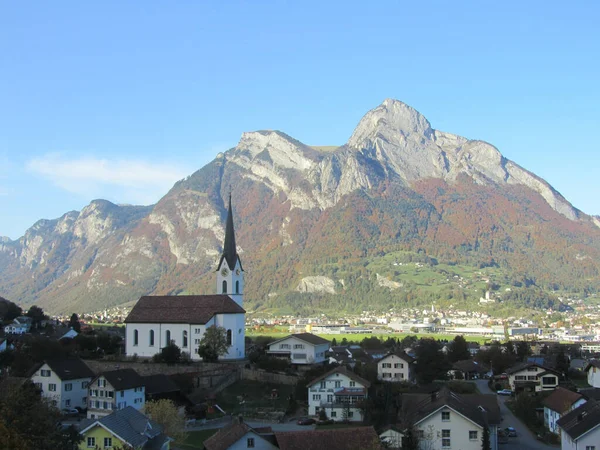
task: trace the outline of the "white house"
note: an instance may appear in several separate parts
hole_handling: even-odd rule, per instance
[[[184,352],[188,353],[193,360],[201,360],[197,350],[207,328],[214,326],[225,328],[229,352],[219,358],[225,360],[236,360],[245,358],[245,312],[243,304],[244,273],[236,247],[230,196],[223,252],[216,270],[217,295],[153,296],[145,296],[140,298],[126,319],[126,354],[130,356],[151,357],[160,352],[162,348],[173,342]]]
[[[590,399],[558,420],[557,423],[561,430],[561,450],[598,450],[600,447],[600,403],[594,400]]]
[[[431,450],[451,449],[472,450],[480,450],[482,445],[482,438],[484,427],[488,427],[490,438],[490,449],[498,450],[497,431],[502,419],[496,396],[492,395],[472,394],[459,395],[445,388],[438,392],[430,394],[403,394],[401,411],[403,428],[414,427],[419,435],[422,447]]]
[[[363,421],[362,412],[360,403],[368,397],[368,389],[371,383],[352,372],[342,367],[338,367],[315,379],[308,384],[308,400],[309,404],[308,411],[308,415],[318,415],[321,410],[325,410],[327,417],[336,421]]]
[[[587,381],[589,385],[593,387],[600,388],[600,360],[591,360],[587,365],[584,370],[587,374]]]
[[[129,406],[141,411],[145,404],[145,384],[143,378],[133,369],[127,368],[104,372],[93,379],[89,385],[87,418],[95,419],[110,415],[113,411],[123,409]]]
[[[24,316],[20,316],[15,318],[12,323],[5,326],[4,330],[6,334],[24,334],[29,332],[31,327],[32,322],[30,317]]]
[[[380,439],[386,446],[386,448],[397,449],[402,449],[402,440],[404,436],[403,430],[394,425],[388,425],[383,428],[379,434]]]
[[[227,449],[240,450],[244,449],[267,450],[279,450],[273,431],[270,427],[260,428],[253,428],[235,418],[234,422],[222,428],[208,439],[204,441],[204,448],[208,450],[223,450]]]
[[[328,350],[331,342],[311,333],[300,333],[291,335],[273,342],[269,344],[267,353],[270,355],[289,358],[291,363],[300,365],[315,364],[319,364],[324,363],[327,359],[325,354]]]
[[[38,366],[34,373],[31,377],[31,381],[41,390],[42,396],[51,400],[59,409],[70,408],[86,408],[87,404],[87,399],[88,385],[94,376],[92,371],[80,358],[64,358],[66,359],[48,360]]]
[[[586,402],[586,400],[581,394],[558,386],[544,401],[544,425],[549,431],[555,434],[561,434],[556,423],[562,416]]]
[[[549,369],[537,363],[525,362],[511,368],[506,371],[509,377],[509,383],[513,391],[518,392],[522,391],[539,392],[553,390],[558,386],[559,378],[559,374],[556,370]]]
[[[378,361],[377,366],[378,379],[380,380],[393,382],[408,381],[413,381],[413,373],[412,366],[414,359],[408,355],[402,352],[395,353],[390,353]]]

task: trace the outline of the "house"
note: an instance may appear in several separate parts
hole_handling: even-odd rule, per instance
[[[291,363],[296,365],[319,364],[324,363],[327,359],[325,355],[330,345],[330,341],[310,333],[300,333],[288,336],[270,343],[268,346],[267,354],[274,356],[289,358]]]
[[[544,425],[551,433],[559,434],[559,429],[556,423],[560,418],[570,411],[576,408],[587,401],[582,394],[575,392],[569,390],[558,386],[544,401]]]
[[[145,296],[140,298],[125,320],[126,326],[126,354],[130,356],[151,357],[161,352],[162,348],[174,343],[184,352],[188,353],[193,360],[201,360],[198,349],[207,327],[215,326],[225,328],[228,350],[220,359],[229,360],[237,360],[245,358],[245,312],[243,304],[244,273],[236,247],[230,194],[223,250],[216,270],[217,295]]]
[[[449,371],[453,378],[458,379],[470,380],[475,379],[483,378],[489,369],[477,362],[471,359],[457,361],[452,364],[452,369]]]
[[[584,370],[587,366],[588,362],[586,359],[578,358],[572,358],[570,361],[569,368],[570,370],[574,370],[578,372],[583,372]]]
[[[369,382],[354,373],[340,366],[330,371],[308,383],[308,399],[309,403],[308,412],[309,415],[318,415],[321,410],[324,410],[328,418],[338,421],[362,421],[363,414],[359,404],[369,396],[367,391],[370,386]]]
[[[593,387],[600,388],[600,360],[590,360],[584,370],[587,374],[587,381],[589,385]]]
[[[88,401],[88,408],[87,417],[92,419],[99,418],[109,415],[114,411],[123,409],[130,406],[137,410],[141,410],[145,404],[145,390],[144,379],[133,369],[128,368],[104,372],[92,379],[89,386]]]
[[[485,426],[489,429],[491,450],[498,450],[497,430],[501,420],[501,415],[496,396],[485,394],[457,394],[443,387],[440,391],[427,394],[402,394],[401,424],[404,429],[411,427],[416,428],[420,439],[428,449],[435,450],[450,448],[465,450],[480,450],[482,444],[481,440]]]
[[[526,391],[531,392],[539,392],[553,390],[558,386],[559,376],[558,372],[536,363],[528,362],[524,362],[512,367],[506,371],[509,378],[509,383],[512,390],[516,392]]]
[[[389,350],[382,348],[380,349],[364,349],[363,352],[370,358],[370,362],[377,361],[384,357],[385,356],[389,353]]]
[[[594,399],[592,400],[600,401],[600,388],[586,388],[584,389],[579,389],[578,392],[584,396],[587,400]]]
[[[13,320],[13,322],[5,326],[4,330],[6,334],[24,334],[29,332],[32,324],[31,318],[26,316],[19,316]]]
[[[561,450],[598,450],[600,447],[600,403],[594,400],[589,400],[560,418],[557,423],[561,430]]]
[[[258,450],[276,450],[278,447],[273,431],[270,427],[253,428],[248,425],[239,419],[235,419],[231,424],[222,428],[208,439],[204,441],[204,450],[211,450],[243,449],[250,448]]]
[[[383,449],[380,439],[372,426],[364,426],[366,427],[344,428],[321,430],[292,431],[282,432],[274,432],[278,445],[281,450],[319,450],[323,449],[330,450],[378,450]]]
[[[400,428],[395,425],[387,425],[380,431],[379,436],[380,440],[386,447],[384,448],[398,449],[402,449],[402,441],[404,437],[404,432]]]
[[[33,383],[41,390],[42,396],[52,401],[59,409],[70,408],[80,408],[85,409],[87,405],[88,386],[94,376],[93,372],[80,358],[64,358],[62,359],[46,360],[35,368],[30,378]]]
[[[59,336],[58,340],[67,339],[74,339],[80,333],[78,333],[74,330],[72,328],[70,329],[60,337]]]
[[[480,344],[476,342],[467,342],[467,348],[473,358],[479,352],[480,348]]]
[[[379,380],[394,382],[405,381],[413,381],[414,377],[412,367],[414,359],[405,353],[401,352],[397,352],[393,353],[389,353],[377,362],[377,375]]]
[[[330,364],[348,365],[353,368],[355,365],[355,361],[351,350],[346,346],[332,346],[329,350],[326,355],[328,358]]]
[[[123,409],[115,411],[101,418],[87,419],[80,424],[80,433],[83,439],[79,446],[79,450],[115,448],[131,448],[135,450],[169,450],[171,438],[163,433],[163,427],[150,419],[134,408],[130,406]]]

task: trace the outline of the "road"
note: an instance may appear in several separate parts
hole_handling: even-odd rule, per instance
[[[556,450],[558,447],[546,444],[537,440],[536,436],[508,409],[505,403],[510,397],[497,395],[498,402],[503,419],[501,426],[503,428],[511,426],[517,430],[518,437],[509,438],[508,443],[498,445],[500,450]],[[477,380],[475,381],[480,392],[484,394],[494,394],[496,393],[488,388],[487,380]]]

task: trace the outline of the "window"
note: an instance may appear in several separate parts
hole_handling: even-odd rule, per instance
[[[104,401],[103,404],[103,409],[108,409],[108,402]]]
[[[150,330],[149,333],[149,344],[150,346],[154,346],[154,330]]]
[[[478,432],[476,431],[469,431],[469,440],[477,440],[478,438]]]
[[[331,394],[327,395],[327,402],[329,403],[333,403],[333,395],[329,395]]]
[[[105,391],[101,390],[100,392],[99,390],[100,397],[104,397],[104,395]]]
[[[535,376],[529,376],[526,378],[530,381],[535,381],[537,380],[537,376],[533,375]]]
[[[195,328],[195,334],[201,334],[201,328]]]
[[[443,429],[442,432],[442,448],[447,448],[451,447],[451,443],[450,434],[451,430],[447,429]]]
[[[124,396],[124,391],[120,391],[120,395],[122,399]]]
[[[235,290],[237,295],[238,294],[240,293],[239,282],[240,281],[236,281],[235,286]]]
[[[138,346],[139,334],[137,329],[135,329],[133,335],[133,340],[134,340],[133,344],[134,346]]]
[[[81,384],[81,388],[83,389],[87,389],[88,385],[88,382],[82,382]]]
[[[114,398],[114,392],[112,391],[107,391],[106,394],[107,398]]]
[[[51,371],[49,370],[41,370],[41,376],[44,377],[50,377],[51,375]]]
[[[594,446],[586,446],[586,450],[596,450],[596,447]]]
[[[321,399],[321,398],[320,394],[313,394],[313,400],[315,400],[316,401]]]
[[[247,448],[254,448],[255,446],[254,438],[247,438]]]
[[[95,437],[88,437],[87,440],[87,447],[90,448],[94,448],[96,444],[95,439]]]
[[[183,347],[187,348],[188,344],[188,333],[185,329],[182,333],[182,347]]]
[[[71,405],[71,401],[72,400],[69,399],[65,400],[65,405],[66,407],[70,407]]]
[[[230,346],[232,345],[232,333],[231,329],[228,329],[227,332],[227,345]]]
[[[99,379],[98,382],[98,387],[106,387],[106,380],[104,379]]]
[[[40,390],[42,390],[42,383],[35,383],[36,388]]]
[[[542,384],[545,385],[553,385],[557,384],[556,379],[556,377],[550,376],[546,377],[542,377]]]
[[[337,413],[336,411],[332,411],[331,414],[332,419],[333,417],[337,417]]]
[[[326,381],[321,381],[320,383],[320,387],[321,389],[325,389],[326,387]]]
[[[195,341],[194,341],[196,345],[199,345],[201,340],[202,339],[195,339]]]
[[[112,446],[112,438],[110,437],[105,437],[104,440],[104,448],[111,448]]]
[[[350,387],[355,387],[356,384],[355,381],[350,381],[349,384]]]
[[[56,384],[51,383],[50,385],[49,383],[49,391],[55,392],[56,390]]]
[[[292,348],[290,346],[290,344],[280,344],[280,349],[288,349]]]
[[[165,333],[165,346],[169,346],[171,343],[171,335],[170,330],[166,330]]]
[[[526,380],[528,378],[525,376],[515,376],[515,380],[518,381]]]
[[[347,417],[349,418],[353,418],[354,412],[352,411],[348,411]]]
[[[383,378],[391,378],[391,373],[384,372],[382,375]]]
[[[536,372],[538,371],[538,367],[530,367],[528,370],[532,372]]]
[[[84,406],[87,402],[87,397],[82,397],[82,404],[84,404]]]
[[[340,388],[341,386],[341,381],[335,381],[335,388]]]
[[[425,437],[425,435],[424,430],[420,429],[418,431],[418,435],[420,439],[424,439]]]
[[[303,349],[304,347],[304,345],[302,344],[294,344],[294,349]]]
[[[223,280],[222,285],[222,292],[223,294],[227,293],[227,281],[225,280]]]
[[[446,422],[450,421],[450,412],[448,411],[443,411],[442,414],[442,421]]]

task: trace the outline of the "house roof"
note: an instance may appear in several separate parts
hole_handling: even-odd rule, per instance
[[[557,421],[557,425],[574,440],[576,440],[593,429],[600,426],[600,403],[594,400],[590,400],[568,413]]]
[[[362,427],[337,429],[279,432],[274,432],[278,445],[281,450],[343,450],[376,449],[383,448],[380,441],[379,437],[372,426]]]
[[[245,423],[243,422],[235,421],[227,426],[222,428],[208,439],[204,441],[204,450],[227,450],[249,432],[253,432],[258,435],[265,434],[272,434],[272,429],[269,427],[263,427],[254,429]]]
[[[288,339],[293,337],[308,343],[315,345],[329,344],[329,341],[314,334],[310,333],[298,333],[296,334],[292,334],[290,335],[272,342],[268,345],[270,345],[281,342]]]
[[[180,391],[180,389],[176,383],[168,376],[164,374],[156,374],[152,375],[142,376],[142,381],[145,387],[145,391],[146,395],[151,395],[156,394],[176,392]]]
[[[124,408],[99,419],[87,419],[80,424],[80,434],[83,434],[94,426],[99,425],[107,429],[114,434],[125,441],[134,448],[143,447],[145,449],[155,448],[154,444],[160,442],[164,443],[166,437],[162,432],[162,426],[153,421],[131,406]],[[155,440],[157,442],[150,442]]]
[[[84,361],[76,357],[69,357],[71,358],[53,359],[49,359],[40,364],[38,364],[32,373],[35,373],[45,362],[50,368],[62,381],[87,378],[93,378],[95,375],[93,371],[86,365]]]
[[[593,399],[599,401],[600,401],[600,388],[587,388],[585,389],[580,389],[579,392],[581,394],[587,399]]]
[[[436,411],[444,407],[448,407],[467,418],[473,422],[481,426],[488,424],[499,424],[501,420],[501,415],[496,396],[489,394],[457,394],[445,387],[436,393],[426,394],[403,394],[402,399],[402,403],[403,417],[410,417],[415,425]]]
[[[130,389],[138,387],[144,386],[144,378],[137,373],[133,368],[126,368],[104,372],[98,375],[92,382],[101,376],[103,376],[110,384],[117,391]]]
[[[554,370],[537,363],[529,362],[522,362],[510,368],[505,372],[510,375],[511,374],[521,371],[530,367],[537,367],[543,369],[544,371],[551,372],[559,376],[558,372]]]
[[[543,403],[545,407],[562,414],[570,410],[573,405],[579,400],[583,398],[582,394],[568,390],[559,386],[547,397]]]
[[[587,372],[591,367],[600,368],[600,360],[591,360],[587,362],[589,363],[585,366],[584,372],[585,371]]]
[[[379,362],[381,362],[387,358],[393,355],[394,355],[405,361],[410,364],[414,362],[415,360],[414,358],[407,354],[403,352],[392,352],[390,353],[389,353],[379,360]]]
[[[344,367],[337,367],[332,370],[320,376],[308,383],[308,386],[311,386],[335,373],[339,373],[345,375],[351,379],[361,384],[367,388],[370,387],[370,382],[364,379],[353,372],[348,370]]]
[[[457,370],[464,372],[476,372],[481,373],[489,371],[487,368],[475,361],[471,359],[461,360],[456,362],[452,365],[452,369]]]
[[[177,296],[144,296],[140,298],[129,314],[125,321],[127,323],[178,323],[205,324],[216,314],[242,314],[246,311],[227,295],[221,294],[219,295],[199,295]]]

